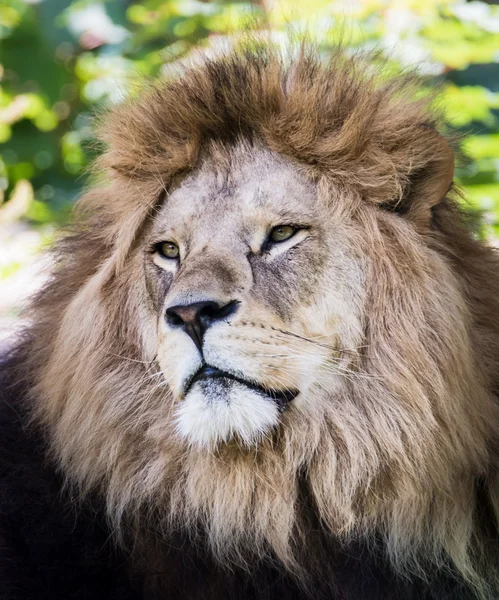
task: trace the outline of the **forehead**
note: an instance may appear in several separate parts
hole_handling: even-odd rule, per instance
[[[296,165],[269,150],[252,148],[242,145],[229,149],[219,149],[206,155],[196,169],[184,179],[176,189],[169,194],[156,219],[156,227],[183,227],[192,226],[200,218],[218,223],[234,220],[258,223],[264,221],[297,223],[314,221],[317,211],[317,201],[315,187],[305,176]]]

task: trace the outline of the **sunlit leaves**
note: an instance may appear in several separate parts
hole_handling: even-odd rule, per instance
[[[2,4],[0,4],[0,39],[7,37],[14,28],[21,22],[26,6],[21,0],[3,0]]]
[[[499,162],[499,133],[485,135],[469,136],[464,143],[464,149],[469,156],[476,160],[489,158]]]
[[[81,177],[95,153],[90,123],[92,115],[134,91],[138,79],[178,73],[180,61],[200,47],[214,49],[230,41],[237,44],[237,33],[249,30],[275,30],[281,39],[290,34],[296,36],[308,29],[318,41],[323,55],[340,38],[355,47],[380,47],[395,62],[404,66],[416,65],[425,73],[444,81],[441,103],[445,108],[449,125],[462,133],[469,130],[474,134],[463,146],[471,161],[456,171],[474,206],[485,212],[493,227],[499,220],[499,70],[489,77],[470,74],[476,66],[487,63],[493,67],[499,60],[499,8],[480,1],[442,0],[364,0],[360,2],[346,2],[338,0],[283,0],[279,2],[174,0],[73,0],[61,11],[61,3],[50,0],[28,3],[21,0],[2,0],[0,7],[0,36],[3,40],[0,58],[0,153],[0,191],[4,200],[10,198],[18,181],[31,180],[34,192],[34,199],[24,217],[39,222],[56,220],[77,194],[84,181]]]
[[[468,125],[474,121],[493,126],[497,119],[491,110],[499,108],[499,93],[493,93],[484,87],[480,86],[465,86],[459,87],[452,84],[448,84],[443,91],[441,98],[441,102],[445,106],[447,118],[451,124],[457,127]]]

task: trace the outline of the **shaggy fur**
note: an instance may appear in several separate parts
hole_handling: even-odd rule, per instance
[[[76,231],[58,244],[53,279],[31,304],[32,323],[9,368],[9,379],[28,382],[6,397],[30,414],[30,429],[44,435],[34,446],[56,466],[67,492],[106,519],[129,567],[143,586],[143,597],[271,598],[313,596],[317,598],[494,598],[499,594],[497,530],[499,514],[498,452],[499,448],[499,262],[494,251],[472,238],[457,208],[452,187],[452,152],[435,128],[437,119],[412,76],[379,75],[372,57],[348,57],[339,49],[325,65],[306,49],[289,63],[272,50],[259,48],[204,62],[177,80],[160,84],[109,114],[100,131],[107,148],[99,163],[107,180],[82,198]],[[246,445],[235,439],[208,449],[194,446],[179,435],[174,423],[182,394],[159,383],[164,372],[174,375],[183,359],[165,348],[157,329],[165,299],[188,281],[186,269],[157,278],[144,268],[144,247],[168,204],[213,171],[232,190],[258,160],[286,173],[290,168],[318,197],[329,232],[311,259],[297,258],[295,267],[297,297],[286,307],[281,299],[265,298],[277,316],[262,307],[236,317],[231,326],[249,337],[236,350],[248,348],[248,339],[283,349],[284,364],[271,363],[286,381],[293,376],[292,356],[313,357],[329,365],[257,443]],[[342,265],[348,312],[357,316],[348,330],[325,323],[321,306],[343,285],[337,258]],[[228,254],[220,281],[241,276]],[[9,495],[18,493],[7,475]],[[282,288],[280,296],[291,297],[294,290]]]

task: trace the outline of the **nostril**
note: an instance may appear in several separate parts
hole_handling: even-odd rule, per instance
[[[183,324],[184,322],[182,318],[176,313],[174,309],[167,309],[165,314],[167,323],[172,326],[177,326],[177,327]]]
[[[222,305],[212,300],[208,301],[197,302],[184,305],[177,305],[167,308],[165,312],[165,319],[168,325],[172,327],[177,327],[195,329],[200,332],[219,320],[221,320],[233,314],[237,309],[240,301],[232,301]]]
[[[219,318],[225,318],[230,316],[234,314],[237,310],[239,305],[239,301],[234,300],[219,309]]]
[[[204,317],[210,319],[216,319],[216,315],[219,309],[219,305],[215,303],[211,303],[204,306],[200,312],[200,317],[202,318]]]
[[[215,303],[210,304],[203,308],[200,314],[201,320],[207,323],[212,323],[212,322],[226,318],[230,316],[236,312],[239,304],[239,301],[234,300],[222,306]]]

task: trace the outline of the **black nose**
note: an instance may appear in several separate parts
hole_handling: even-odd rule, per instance
[[[239,302],[235,300],[224,304],[214,301],[205,301],[182,305],[177,305],[167,308],[165,315],[167,323],[172,327],[177,327],[183,329],[193,340],[199,349],[202,350],[202,341],[205,331],[213,324],[234,314],[238,308]]]

